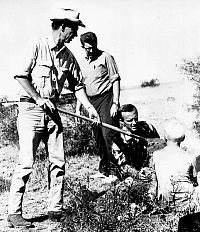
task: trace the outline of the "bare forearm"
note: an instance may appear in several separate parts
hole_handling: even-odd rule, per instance
[[[75,94],[77,98],[78,99],[77,104],[80,104],[77,106],[81,106],[82,103],[83,105],[86,109],[87,109],[93,105],[89,102],[89,101],[84,89],[83,88],[75,92]]]
[[[17,78],[16,76],[16,79],[20,84],[23,88],[30,96],[31,97],[35,100],[37,101],[40,96],[39,94],[29,80],[25,78]]]
[[[76,107],[76,111],[80,111],[81,110],[81,106],[82,106],[81,102],[77,99]]]
[[[90,119],[91,118],[95,118],[97,119],[97,123],[100,122],[100,118],[97,112],[93,106],[89,101],[84,88],[81,89],[75,92],[76,98],[77,96],[78,101],[79,101],[81,102],[77,103],[81,105],[82,102],[83,105],[87,110],[89,114]]]
[[[121,81],[117,80],[113,83],[113,103],[114,101],[117,105],[119,103],[120,91],[120,82]]]
[[[46,109],[48,107],[52,113],[55,109],[55,105],[48,99],[42,98],[28,79],[20,77],[16,77],[16,79],[24,89],[29,95],[32,98],[36,101],[36,104],[42,107],[44,108],[42,109]]]

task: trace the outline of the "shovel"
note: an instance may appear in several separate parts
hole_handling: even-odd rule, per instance
[[[146,138],[142,136],[140,136],[130,132],[131,131],[125,131],[119,128],[109,124],[102,122],[101,121],[98,125],[115,131],[129,136],[134,138],[142,140],[146,142],[147,142],[147,150],[149,153],[153,153],[155,151],[163,148],[166,146],[166,142],[164,139],[156,138]],[[85,116],[81,115],[71,112],[68,111],[64,109],[58,108],[58,111],[63,114],[68,115],[79,118],[80,119],[84,119],[82,120],[88,121],[92,123],[96,123],[96,120],[94,120]]]

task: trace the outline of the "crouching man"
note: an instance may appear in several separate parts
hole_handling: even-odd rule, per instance
[[[119,107],[120,123],[120,127],[125,131],[130,132],[139,137],[136,137],[134,137],[122,134],[121,135],[122,141],[114,141],[113,146],[113,153],[115,157],[118,161],[118,163],[121,167],[122,174],[124,172],[131,171],[132,175],[138,173],[143,167],[147,167],[149,165],[150,155],[148,151],[148,144],[147,140],[138,138],[140,137],[147,138],[160,138],[158,133],[154,126],[150,124],[145,121],[138,121],[138,110],[134,105],[130,104],[126,104]],[[129,171],[127,169],[128,166]]]

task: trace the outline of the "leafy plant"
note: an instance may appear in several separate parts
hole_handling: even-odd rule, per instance
[[[192,60],[188,60],[184,59],[182,64],[180,66],[180,70],[183,74],[187,76],[188,80],[189,80],[196,84],[195,85],[196,89],[194,94],[193,96],[194,102],[191,104],[190,109],[196,111],[199,116],[200,112],[200,74],[200,61],[199,63],[200,57],[195,58],[197,59]],[[200,122],[198,121],[194,121],[193,123],[193,127],[198,133],[200,137]]]
[[[0,105],[0,142],[1,146],[5,146],[9,144],[14,145],[18,145],[18,141],[17,124],[17,105],[11,105],[7,107],[6,107],[1,104]]]
[[[85,122],[80,123],[82,124],[74,125],[76,124],[66,127],[64,127],[64,144],[65,154],[68,156],[73,156],[78,155],[87,154],[91,155],[96,154],[96,150],[94,138],[93,139],[92,127],[91,123]]]
[[[106,190],[98,192],[89,189],[90,183],[88,182],[87,186],[71,179],[67,177],[65,187],[64,186],[65,192],[69,199],[65,208],[62,224],[63,231],[79,231],[83,232],[102,231],[102,232],[107,231],[125,232],[132,231],[147,231],[151,232],[158,231],[167,231],[171,232],[176,230],[179,218],[177,214],[172,213],[168,214],[163,213],[162,207],[158,204],[150,199],[148,196],[149,183],[135,179],[132,184],[128,186],[123,183],[112,183]],[[155,215],[150,213],[157,211]]]

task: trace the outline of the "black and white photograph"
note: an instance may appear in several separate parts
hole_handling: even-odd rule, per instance
[[[200,2],[195,0],[28,0],[0,0],[0,165],[0,231],[5,232],[17,231],[98,232],[191,232],[200,231]]]

